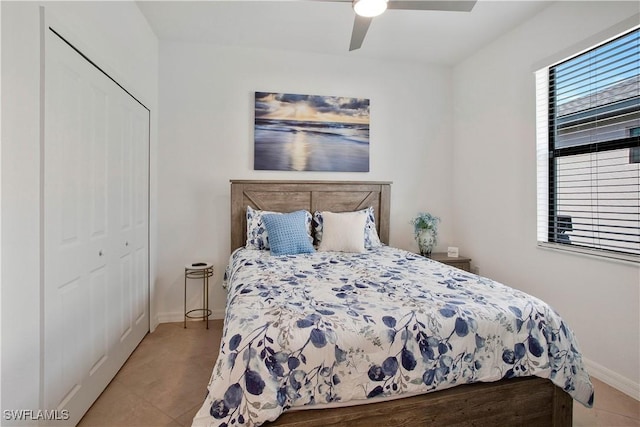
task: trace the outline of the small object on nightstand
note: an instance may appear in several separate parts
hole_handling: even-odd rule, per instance
[[[459,257],[459,248],[457,247],[448,247],[447,254],[448,257],[455,258]]]
[[[446,253],[431,253],[430,259],[464,270],[471,273],[471,266],[470,264],[471,258],[461,256],[455,257],[451,257]]]
[[[212,264],[201,262],[189,264],[185,266],[184,300],[184,328],[186,328],[186,324],[187,318],[192,318],[201,319],[206,322],[206,327],[208,330],[208,320],[212,312],[209,308],[209,296],[208,291],[209,277],[212,277],[214,272]],[[202,279],[203,291],[203,299],[202,308],[198,308],[187,311],[187,279]]]

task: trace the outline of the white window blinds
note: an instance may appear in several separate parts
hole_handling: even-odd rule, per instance
[[[560,245],[566,249],[584,250],[615,258],[640,260],[640,163],[638,159],[640,148],[640,31],[637,29],[558,64],[536,72],[537,160],[538,190],[537,233],[538,241]]]

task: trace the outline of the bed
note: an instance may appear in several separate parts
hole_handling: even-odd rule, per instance
[[[279,425],[283,426],[378,425],[536,425],[570,426],[572,422],[572,397],[589,407],[593,402],[593,389],[569,327],[549,306],[537,299],[492,281],[389,246],[390,182],[266,181],[231,181],[231,258],[227,273],[229,292],[219,359],[214,366],[206,400],[194,418],[193,425]],[[373,244],[362,253],[320,252],[272,257],[269,250],[241,250],[247,240],[247,210],[286,212],[300,211],[375,212],[375,222],[366,214],[365,230],[373,226],[381,245]],[[329,239],[329,215],[325,217],[325,244]]]

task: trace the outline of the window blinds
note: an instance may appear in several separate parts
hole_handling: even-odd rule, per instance
[[[589,51],[536,73],[538,208],[538,241],[588,249],[613,254],[629,255],[640,258],[640,164],[635,159],[640,142],[640,31],[636,29]]]

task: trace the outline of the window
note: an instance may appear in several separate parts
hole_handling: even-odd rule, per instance
[[[640,130],[640,30],[636,29],[614,39],[536,73],[538,192],[538,242],[566,249],[640,262]]]

